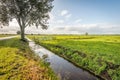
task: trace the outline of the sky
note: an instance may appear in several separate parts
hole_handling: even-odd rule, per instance
[[[27,27],[26,29],[26,33],[33,33],[40,34],[38,33],[45,34],[83,34],[87,32],[91,34],[120,34],[120,0],[54,0],[53,5],[55,6],[50,14],[49,27],[47,30],[43,30],[39,27],[37,30],[35,27]],[[19,28],[16,21],[14,19],[12,23],[11,21],[9,27],[5,27],[1,29],[0,30],[1,33],[15,33]]]

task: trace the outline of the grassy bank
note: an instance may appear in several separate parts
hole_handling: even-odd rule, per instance
[[[5,41],[0,41],[0,80],[57,80],[57,78],[54,74],[53,72],[46,63],[45,63],[37,56],[31,51],[28,45],[28,43],[23,42],[18,39],[19,38],[13,38],[15,39],[3,40]]]
[[[106,79],[111,80],[119,80],[120,78],[120,55],[120,37],[119,35],[113,36],[89,36],[69,35],[48,35],[44,36],[40,35],[42,36],[28,36],[30,37],[38,43],[43,46],[54,52],[59,55],[73,62],[78,65],[83,67],[92,72]]]

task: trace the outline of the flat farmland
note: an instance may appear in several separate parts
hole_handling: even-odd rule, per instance
[[[17,35],[9,34],[0,34],[0,38],[4,37],[15,36]]]
[[[87,70],[88,70],[96,75],[98,75],[106,79],[109,79],[116,80],[120,79],[120,36],[118,35],[91,35],[87,36],[81,35],[35,35],[31,36],[27,36],[32,39],[37,43],[50,50],[56,54],[62,57],[76,65],[77,65],[86,69]]]

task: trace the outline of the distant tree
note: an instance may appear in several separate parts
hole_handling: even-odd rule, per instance
[[[21,39],[24,40],[25,40],[25,28],[28,26],[33,26],[33,25],[37,27],[40,25],[42,26],[42,29],[47,29],[48,22],[47,22],[49,18],[49,13],[53,7],[52,4],[53,0],[0,0],[0,24],[4,25],[8,25],[10,24],[8,23],[14,19],[16,19],[20,27],[21,33]]]
[[[21,31],[17,31],[17,34],[21,34]]]
[[[87,37],[88,33],[88,32],[86,32],[85,34]]]

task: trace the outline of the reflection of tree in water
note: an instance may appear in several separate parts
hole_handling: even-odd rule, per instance
[[[60,80],[69,80],[70,76],[70,72],[64,72],[64,74],[60,74],[62,70],[60,68],[57,75]]]
[[[47,53],[46,55],[45,53],[42,57],[43,59],[47,59],[48,57]]]
[[[44,62],[48,65],[50,65],[49,58],[48,59],[48,54],[44,54],[42,57],[43,60],[44,58]]]
[[[63,79],[64,80],[69,80],[70,76],[70,72],[65,72],[66,75],[65,76]]]

